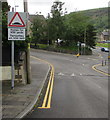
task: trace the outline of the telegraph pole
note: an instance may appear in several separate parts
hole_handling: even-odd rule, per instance
[[[84,36],[84,41],[85,45],[84,48],[84,53],[85,55],[85,51],[86,43],[86,29],[85,27]]]
[[[28,43],[28,47],[26,53],[26,61],[27,75],[27,84],[30,84],[31,82],[31,76],[30,63],[30,43]],[[26,19],[27,17],[26,24],[26,37],[28,34],[28,4],[27,0],[24,0],[24,12],[26,12]]]

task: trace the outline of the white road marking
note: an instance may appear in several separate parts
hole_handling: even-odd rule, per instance
[[[64,74],[60,72],[60,73],[57,74],[60,76],[64,76]]]
[[[97,86],[99,88],[101,88],[101,86],[97,84],[94,85]]]
[[[100,88],[102,87],[98,85],[98,88]]]
[[[74,72],[72,75],[71,73],[71,76],[75,76]]]

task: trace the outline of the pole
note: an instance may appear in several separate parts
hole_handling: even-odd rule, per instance
[[[49,45],[49,20],[50,16],[48,12],[48,47]]]
[[[86,45],[86,29],[85,27],[84,36],[84,42],[85,44]],[[85,53],[85,47],[87,46],[85,46],[84,47],[84,55]]]
[[[14,89],[14,84],[15,74],[14,69],[15,71],[14,64],[14,41],[12,41],[12,59],[11,57],[12,61],[12,65],[11,69],[12,73],[12,84],[11,88]]]
[[[79,42],[78,44],[78,55],[79,53]]]
[[[12,46],[11,50],[12,52],[11,59],[12,63],[10,64],[12,64],[11,71],[11,75],[12,79],[11,84],[11,88],[14,89],[14,84],[15,74],[14,61],[14,41],[12,41]],[[14,12],[14,8],[13,7],[12,12]]]
[[[28,43],[28,47],[26,53],[26,59],[27,63],[26,61],[27,74],[27,84],[30,84],[31,82],[31,76],[30,63],[30,43]],[[26,22],[27,20],[26,25],[26,37],[28,34],[28,8],[27,4],[28,4],[27,0],[24,0],[24,12],[26,12],[26,18],[27,18]]]
[[[81,46],[81,56],[82,54],[82,44]]]
[[[79,51],[80,42],[78,40],[77,44],[78,48],[78,54],[80,54]]]

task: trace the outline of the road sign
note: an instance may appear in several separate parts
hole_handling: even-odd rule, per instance
[[[8,28],[8,40],[25,40],[25,29],[19,28]]]
[[[81,46],[84,47],[87,45],[85,43],[81,43]]]
[[[77,45],[78,46],[80,46],[80,42],[78,40]]]
[[[21,28],[19,27],[23,28],[26,28],[26,13],[22,12],[8,12],[8,28],[12,27],[17,28]]]

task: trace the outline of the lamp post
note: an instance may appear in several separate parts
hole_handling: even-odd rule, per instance
[[[16,8],[20,6],[16,5],[15,6],[15,11],[16,13]]]

